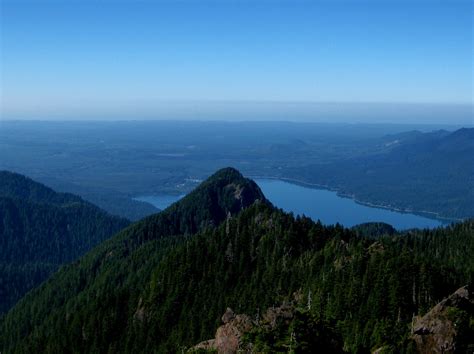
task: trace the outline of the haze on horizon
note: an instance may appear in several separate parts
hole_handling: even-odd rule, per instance
[[[1,119],[81,120],[142,119],[267,120],[452,124],[473,125],[472,2],[467,0],[443,1],[287,1],[157,1],[65,1],[1,0],[0,107]]]

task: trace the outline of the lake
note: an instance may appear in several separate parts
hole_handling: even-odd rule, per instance
[[[296,215],[305,215],[326,224],[334,224],[338,222],[348,227],[367,222],[385,222],[400,230],[411,228],[431,228],[443,225],[442,221],[413,214],[394,211],[382,208],[369,207],[358,203],[351,199],[338,196],[336,192],[323,189],[310,188],[274,179],[255,179],[256,182],[260,187],[267,198],[276,206],[288,212],[292,212]],[[168,206],[182,197],[177,195],[153,195],[134,198],[138,200],[145,201],[160,209],[164,209]]]
[[[315,220],[319,219],[323,224],[334,224],[338,222],[348,227],[367,222],[385,222],[400,230],[411,228],[431,228],[443,225],[441,221],[413,214],[398,212],[382,208],[371,207],[360,204],[351,199],[338,196],[336,192],[323,189],[310,188],[274,179],[262,179],[256,181],[267,198],[275,205],[287,211],[302,215],[303,214]]]

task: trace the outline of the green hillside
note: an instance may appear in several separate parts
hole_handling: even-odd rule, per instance
[[[62,264],[67,263],[82,255],[102,241],[111,236],[129,224],[127,220],[111,216],[100,209],[76,196],[69,194],[57,193],[41,184],[21,175],[3,171],[0,175],[0,313],[5,312],[29,290],[38,285]]]
[[[366,237],[337,225],[328,227],[307,218],[294,217],[270,205],[256,185],[232,169],[224,169],[212,176],[186,197],[161,213],[147,218],[129,227],[97,247],[79,260],[62,268],[46,282],[23,298],[3,319],[0,329],[0,351],[10,353],[26,353],[35,352],[58,353],[177,352],[213,337],[226,308],[254,317],[266,309],[293,300],[296,294],[303,294],[300,305],[307,309],[297,316],[298,321],[279,328],[279,332],[259,332],[251,334],[247,340],[254,340],[262,350],[279,351],[292,343],[294,352],[308,352],[308,347],[294,345],[294,340],[311,337],[329,342],[328,336],[340,337],[346,352],[366,352],[384,346],[395,353],[414,349],[409,337],[413,315],[425,313],[436,303],[460,287],[472,282],[474,271],[474,222],[466,222],[437,230],[411,231],[405,234],[379,235],[384,228],[376,226],[377,238]],[[460,342],[459,347],[465,347],[470,343]],[[367,234],[370,227],[362,229]]]

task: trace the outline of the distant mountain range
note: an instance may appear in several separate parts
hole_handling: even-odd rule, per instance
[[[47,353],[90,352],[159,353],[181,352],[190,348],[223,352],[217,345],[223,341],[232,345],[227,352],[252,349],[258,352],[313,352],[318,348],[334,352],[425,352],[430,348],[423,342],[433,337],[416,337],[411,329],[414,315],[424,315],[433,305],[474,280],[474,222],[466,221],[449,227],[422,231],[412,230],[401,235],[385,224],[362,225],[352,230],[338,226],[325,226],[304,217],[295,217],[271,205],[256,184],[229,167],[214,174],[188,195],[165,210],[131,225],[72,263],[63,267],[16,304],[0,322],[0,351],[7,353],[43,352]],[[472,349],[474,312],[469,305],[457,306],[458,302],[450,300],[453,308],[440,311],[448,329],[456,324],[456,330],[449,332],[449,341],[460,353]],[[416,335],[425,336],[420,320]],[[469,291],[461,291],[463,298],[469,298]]]
[[[118,217],[113,217],[97,207],[71,194],[57,193],[51,189],[24,176],[6,171],[0,171],[0,313],[5,312],[28,291],[38,285],[62,265],[76,259],[95,246],[128,225],[128,221]]]

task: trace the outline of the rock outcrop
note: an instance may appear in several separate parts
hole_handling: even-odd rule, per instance
[[[242,314],[235,315],[233,311],[228,307],[222,318],[223,325],[218,328],[216,332],[215,339],[204,341],[192,348],[194,350],[214,350],[221,354],[229,354],[236,353],[241,347],[243,335],[248,332],[253,328],[253,323],[249,316]]]
[[[299,306],[293,302],[285,302],[279,306],[274,306],[267,309],[262,316],[257,315],[253,320],[248,315],[236,315],[229,307],[222,317],[223,325],[218,328],[214,339],[203,341],[189,350],[192,352],[204,350],[216,352],[221,354],[275,352],[324,353],[342,353],[342,340],[330,329],[315,320],[306,308]],[[297,298],[299,294],[295,294],[295,301],[302,303]]]
[[[416,344],[418,351],[423,354],[446,353],[465,352],[470,346],[472,350],[474,346],[474,339],[471,335],[472,330],[469,323],[474,317],[474,299],[472,289],[466,286],[459,289],[447,298],[443,300],[434,307],[425,315],[416,319],[414,323],[411,338]]]
[[[274,329],[281,321],[288,322],[293,318],[295,309],[292,304],[285,303],[280,306],[268,308],[263,315],[261,320],[253,321],[248,315],[242,314],[236,314],[228,307],[222,318],[223,325],[218,328],[214,339],[204,341],[191,348],[191,351],[205,350],[216,351],[220,354],[231,354],[239,352],[252,352],[251,348],[244,347],[242,340],[245,334],[256,328],[261,328],[270,331]]]

